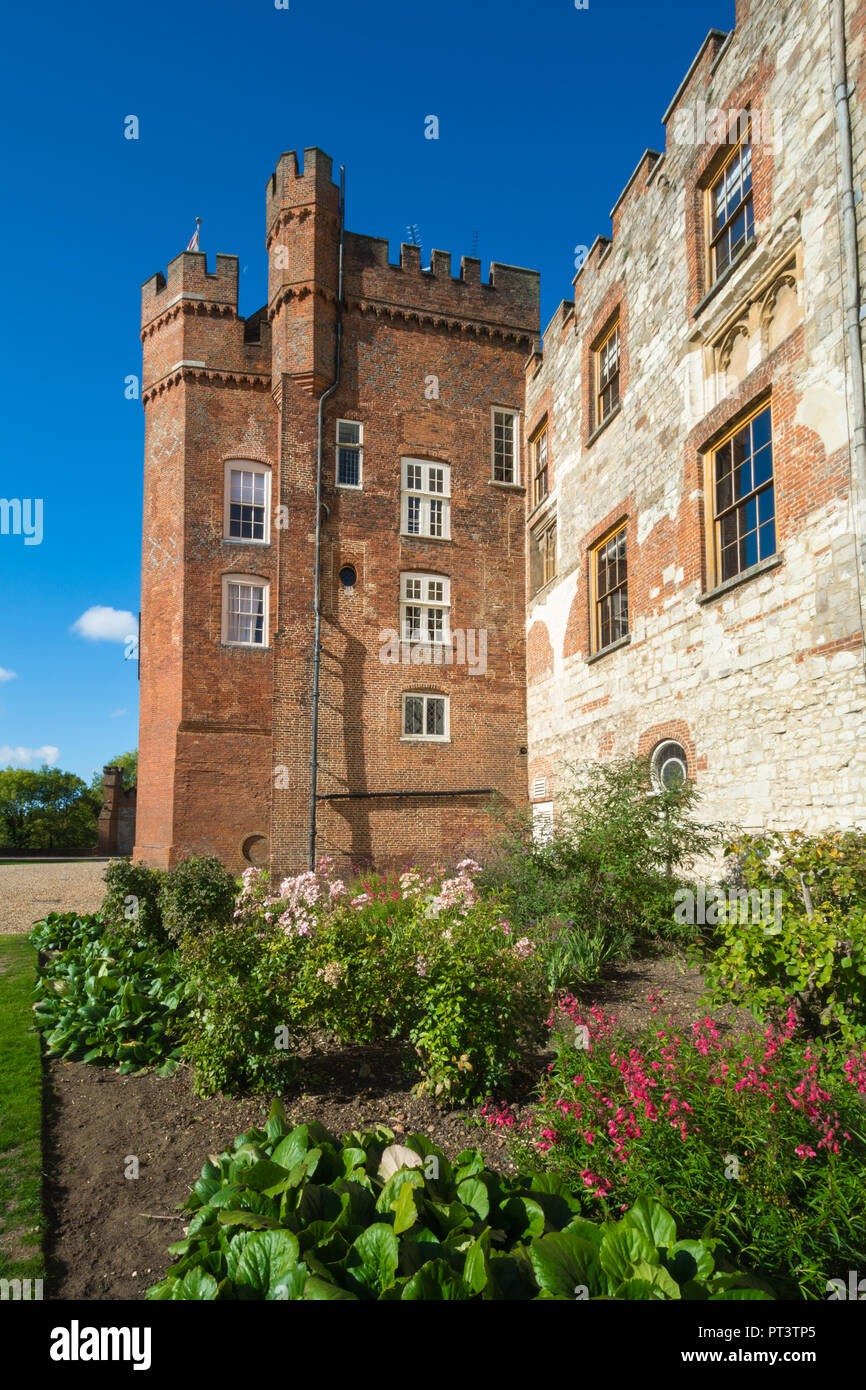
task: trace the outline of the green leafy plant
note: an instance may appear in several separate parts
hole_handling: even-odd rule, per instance
[[[295,985],[300,942],[272,925],[255,933],[246,924],[233,923],[182,936],[180,947],[181,968],[189,991],[189,1010],[183,1028],[183,1054],[195,1068],[195,1089],[202,1095],[245,1089],[258,1092],[279,1088],[291,1081],[302,1020],[298,1018]]]
[[[102,1065],[117,1065],[124,1074],[156,1065],[164,1076],[172,1073],[180,1058],[179,1032],[186,1005],[186,993],[173,952],[161,950],[156,944],[110,926],[98,915],[53,914],[35,927],[30,939],[43,953],[36,990],[35,1022],[44,1033],[47,1055]]]
[[[694,814],[700,797],[692,784],[659,789],[654,786],[648,759],[636,758],[587,764],[570,769],[573,787],[560,795],[557,825],[543,841],[535,840],[528,816],[499,813],[500,834],[487,850],[480,885],[505,899],[509,915],[524,924],[538,944],[551,988],[574,988],[597,979],[607,961],[625,958],[634,946],[694,935],[675,920],[676,894],[698,858],[711,853],[721,837],[721,827],[700,823]]]
[[[397,1146],[389,1129],[346,1134],[341,1142],[316,1122],[291,1128],[280,1102],[274,1101],[266,1127],[237,1137],[234,1148],[208,1160],[184,1208],[192,1214],[186,1238],[169,1248],[176,1259],[164,1279],[146,1291],[149,1299],[193,1300],[342,1301],[565,1300],[612,1297],[628,1299],[766,1299],[770,1295],[736,1273],[716,1268],[713,1240],[677,1240],[674,1220],[655,1202],[641,1201],[619,1222],[594,1223],[581,1215],[580,1201],[562,1183],[550,1177],[508,1179],[488,1169],[479,1151],[467,1149],[452,1163],[427,1138],[416,1134]]]
[[[169,940],[163,926],[160,896],[164,875],[161,871],[142,865],[131,864],[127,859],[111,860],[104,874],[106,892],[99,910],[106,922],[136,935],[151,937],[164,944]]]
[[[711,949],[693,956],[704,971],[711,1003],[741,1003],[762,1020],[779,1014],[794,1000],[803,1032],[812,1037],[838,1038],[848,1043],[866,1041],[866,836],[847,831],[816,836],[776,833],[738,837],[725,847],[746,892],[769,901],[774,893],[772,914],[722,910],[708,943]]]
[[[186,933],[197,932],[211,926],[224,925],[232,921],[235,908],[236,883],[234,878],[215,856],[197,856],[182,861],[163,877],[160,889],[159,904],[164,928],[169,938],[178,942]]]

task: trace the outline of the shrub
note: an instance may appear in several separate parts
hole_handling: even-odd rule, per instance
[[[163,878],[159,901],[165,931],[171,939],[178,941],[185,933],[198,932],[207,927],[225,925],[233,920],[237,888],[235,879],[215,856],[199,856],[181,861]]]
[[[846,832],[810,837],[800,834],[742,835],[725,848],[738,867],[738,876],[752,895],[778,893],[781,909],[770,922],[766,914],[722,911],[711,940],[713,949],[702,963],[712,1003],[734,1002],[746,1006],[761,1020],[778,1015],[793,997],[803,1031],[812,1036],[837,1037],[849,1043],[866,1041],[866,836]]]
[[[185,1007],[185,992],[174,954],[139,936],[133,939],[129,931],[106,924],[100,916],[51,915],[35,927],[30,939],[48,958],[40,965],[34,1010],[36,1025],[44,1031],[47,1055],[102,1065],[117,1065],[123,1073],[158,1065],[161,1075],[172,1074],[180,1058],[179,1033]]]
[[[130,931],[132,935],[140,934],[163,943],[169,941],[163,926],[160,896],[164,875],[161,871],[142,865],[135,865],[126,860],[111,860],[105,871],[106,892],[100,911],[108,923]]]
[[[791,1293],[823,1297],[827,1279],[862,1264],[866,1254],[866,1229],[860,1179],[866,1155],[861,1095],[866,1094],[866,1053],[844,1061],[795,1042],[793,1015],[780,1027],[724,1042],[709,1017],[693,1025],[685,1037],[667,1022],[631,1040],[619,1034],[598,1006],[584,1014],[574,1000],[564,1000],[555,1014],[556,1058],[542,1084],[537,1113],[518,1130],[506,1109],[487,1121],[511,1132],[518,1162],[540,1164],[570,1183],[583,1184],[591,1201],[602,1213],[647,1195],[674,1209],[687,1229],[719,1238],[729,1257],[758,1271]]]
[[[424,1137],[415,1134],[397,1146],[389,1129],[347,1134],[341,1143],[318,1123],[291,1128],[278,1101],[273,1102],[266,1130],[255,1129],[235,1140],[234,1148],[207,1162],[184,1208],[192,1214],[187,1236],[169,1249],[176,1259],[164,1279],[147,1291],[147,1299],[197,1300],[420,1301],[605,1298],[642,1299],[760,1299],[769,1297],[741,1276],[716,1270],[712,1240],[677,1241],[674,1221],[657,1203],[641,1202],[620,1221],[598,1225],[580,1216],[580,1201],[555,1179],[507,1179],[486,1168],[481,1154],[470,1148],[452,1163]]]
[[[183,1055],[195,1067],[195,1088],[200,1095],[240,1089],[258,1092],[279,1088],[292,1080],[300,1022],[296,1016],[293,988],[297,972],[298,940],[273,927],[255,933],[244,924],[233,923],[182,936],[180,951],[181,966],[189,987],[190,1005],[183,1035]]]
[[[412,1010],[407,1020],[409,1035],[421,1059],[423,1076],[415,1090],[454,1102],[465,1102],[482,1097],[503,1084],[526,1050],[541,1040],[546,996],[541,986],[534,946],[527,936],[520,937],[502,916],[502,904],[491,899],[473,906],[463,914],[451,914],[443,924],[439,918],[425,922],[418,938],[418,950],[412,966],[420,987],[411,986],[405,998]]]
[[[576,775],[574,789],[562,796],[559,819],[553,833],[542,842],[534,840],[528,817],[519,815],[502,819],[502,830],[481,880],[482,886],[505,896],[512,917],[538,928],[538,942],[551,988],[576,987],[596,979],[606,961],[627,956],[636,941],[648,943],[689,933],[675,921],[676,893],[697,857],[709,854],[719,841],[721,828],[696,821],[694,813],[700,796],[692,785],[655,790],[648,759],[630,758],[625,760],[587,764],[571,770]]]
[[[316,871],[284,880],[274,897],[256,871],[245,874],[238,919],[250,931],[285,933],[297,943],[298,984],[286,1006],[298,1027],[326,1028],[351,1044],[398,1036],[413,1042],[422,1072],[416,1089],[453,1103],[473,1099],[502,1083],[524,1048],[536,1042],[546,1009],[533,943],[513,930],[496,898],[479,899],[475,884],[478,865],[465,859],[453,874],[439,872],[364,877],[349,890],[324,860]]]
[[[804,884],[812,903],[832,905],[844,912],[859,907],[866,907],[866,833],[852,830],[837,830],[811,836],[799,831],[739,835],[725,846],[725,852],[738,866],[742,878],[751,889],[781,888],[787,899],[795,901],[805,909]]]

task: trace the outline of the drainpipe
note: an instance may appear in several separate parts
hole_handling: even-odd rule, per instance
[[[309,849],[309,867],[311,871],[315,869],[317,794],[318,723],[321,643],[321,596],[320,573],[321,539],[324,402],[336,391],[340,379],[342,326],[343,266],[345,212],[345,166],[340,167],[340,184],[338,278],[335,331],[335,374],[333,384],[320,396],[318,404],[317,441],[316,505],[314,580],[314,603],[315,625],[313,673],[311,777]]]
[[[866,443],[866,395],[860,322],[861,304],[853,166],[852,141],[846,55],[845,0],[830,0],[831,38],[831,65],[840,163],[842,251],[844,275],[844,318],[849,350],[853,399],[853,449],[855,544],[860,549],[857,555],[858,577],[866,576]]]

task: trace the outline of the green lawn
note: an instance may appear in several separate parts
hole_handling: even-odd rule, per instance
[[[33,1025],[33,991],[36,975],[36,952],[23,936],[0,936],[0,1278],[32,1278],[44,1275],[42,1247],[43,1221],[41,1194],[42,1144],[41,1139],[41,1107],[42,1075],[39,1037]]]

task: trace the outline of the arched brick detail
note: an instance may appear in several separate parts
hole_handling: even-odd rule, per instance
[[[554,655],[547,626],[543,621],[537,620],[531,625],[527,638],[527,675],[530,684],[552,674],[554,667]]]
[[[688,724],[684,720],[672,719],[651,727],[640,734],[638,742],[638,756],[649,755],[656,746],[665,739],[671,739],[681,744],[687,756],[690,777],[698,772],[706,769],[706,758],[698,758],[696,743]]]

